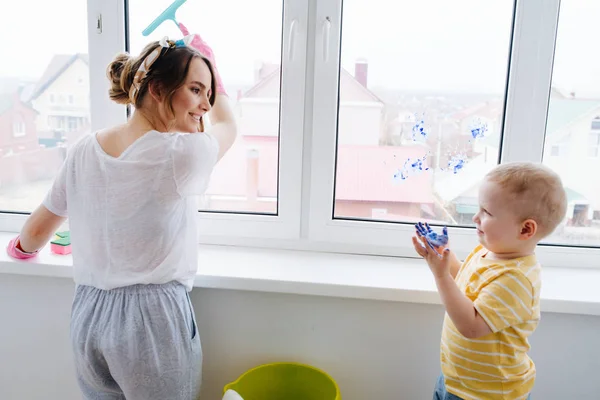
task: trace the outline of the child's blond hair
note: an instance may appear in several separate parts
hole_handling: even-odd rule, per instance
[[[567,197],[560,178],[554,171],[539,163],[523,162],[513,162],[499,165],[492,170],[486,175],[486,179],[499,185],[507,191],[517,216],[523,220],[531,219],[538,223],[540,239],[552,233],[565,217],[567,206]]]

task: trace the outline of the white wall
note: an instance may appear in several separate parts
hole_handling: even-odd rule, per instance
[[[279,133],[280,118],[279,117],[279,98],[258,99],[252,98],[241,99],[236,109],[238,124],[240,128],[240,134],[244,136],[258,136],[277,137]]]
[[[252,366],[272,361],[287,360],[306,362],[327,370],[340,384],[344,400],[430,400],[434,381],[438,373],[438,345],[443,310],[439,306],[399,303],[208,289],[194,289],[192,296],[198,319],[205,357],[203,399],[220,399],[220,391],[224,385]],[[69,279],[0,275],[0,400],[80,399],[71,362],[68,325],[73,284]],[[597,373],[600,369],[600,317],[556,314],[544,314],[541,324],[532,341],[532,355],[538,367],[538,377],[533,399],[553,400],[598,398]]]
[[[382,114],[383,104],[379,103],[368,103],[364,102],[360,103],[341,102],[339,110],[338,129],[338,144],[345,145],[378,146],[380,137],[382,133]]]

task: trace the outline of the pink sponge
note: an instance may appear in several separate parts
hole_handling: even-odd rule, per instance
[[[56,239],[51,242],[51,252],[61,255],[66,255],[71,254],[71,245],[70,232],[60,232],[56,233]]]
[[[51,252],[61,255],[66,255],[71,254],[71,245],[67,245],[67,246],[51,243]]]

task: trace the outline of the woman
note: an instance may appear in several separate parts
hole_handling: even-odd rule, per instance
[[[11,241],[7,250],[11,256],[21,259],[33,257],[45,245],[68,215],[72,237],[74,276],[77,287],[72,309],[71,334],[78,381],[86,399],[125,399],[129,400],[174,399],[189,400],[197,397],[200,387],[202,354],[192,306],[189,295],[197,269],[197,209],[194,195],[204,193],[214,165],[234,143],[237,128],[223,86],[215,67],[213,52],[197,34],[175,42],[166,39],[149,44],[137,58],[121,53],[108,67],[107,74],[112,84],[109,95],[117,103],[135,105],[135,112],[126,124],[102,130],[79,141],[70,151],[53,185],[42,204],[29,217],[20,235]],[[209,111],[212,124],[209,132],[204,132],[203,118]],[[187,46],[191,42],[198,50]]]

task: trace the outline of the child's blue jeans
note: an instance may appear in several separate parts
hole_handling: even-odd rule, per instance
[[[447,392],[445,387],[444,376],[441,374],[437,381],[437,383],[434,391],[433,400],[464,400],[459,397],[453,394]],[[531,395],[529,395],[527,400],[531,400]]]

